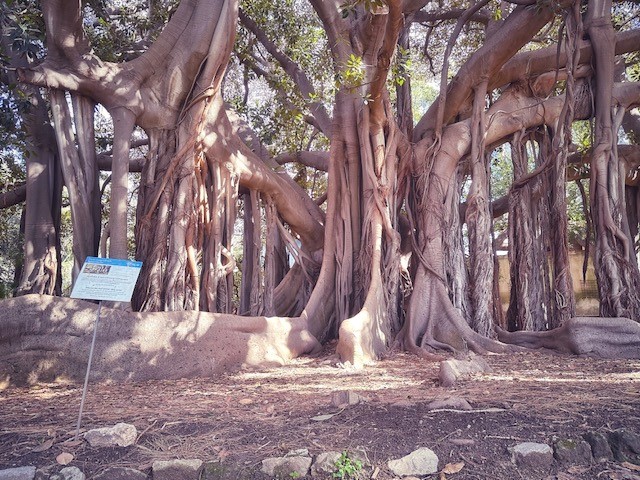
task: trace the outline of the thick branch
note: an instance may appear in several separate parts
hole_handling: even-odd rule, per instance
[[[502,26],[484,43],[460,69],[456,75],[449,83],[446,93],[446,101],[443,114],[443,125],[447,125],[459,111],[461,106],[468,102],[474,86],[482,78],[490,78],[553,17],[553,8],[545,7],[539,10],[535,7],[518,7],[506,20]],[[436,100],[418,123],[414,131],[414,136],[416,140],[423,138],[428,131],[435,129],[437,118],[438,100]]]
[[[555,46],[529,52],[525,52],[514,56],[491,78],[489,88],[493,89],[524,78],[530,78],[557,68],[565,68],[567,61],[566,51],[562,50],[559,55]],[[619,33],[616,37],[615,54],[619,55],[637,50],[640,43],[640,29]],[[579,48],[579,64],[591,63],[592,53],[591,42],[584,40]]]
[[[279,50],[275,44],[271,41],[255,22],[242,11],[239,11],[239,18],[242,24],[251,31],[270,54],[277,60],[280,65],[296,84],[300,90],[301,96],[306,100],[316,97],[316,92],[308,77],[293,60]],[[308,105],[321,131],[327,135],[329,134],[331,126],[331,118],[322,103],[318,101],[311,101]]]
[[[282,154],[276,157],[275,160],[278,164],[283,165],[289,163],[297,163],[326,172],[328,171],[329,152],[303,151],[300,152]]]
[[[7,208],[16,205],[25,201],[26,199],[26,191],[27,189],[26,184],[21,184],[6,192],[0,193],[0,209]]]

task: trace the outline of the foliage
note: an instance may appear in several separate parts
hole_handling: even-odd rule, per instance
[[[392,78],[397,85],[402,86],[408,79],[411,75],[413,64],[411,57],[411,50],[398,46],[394,64],[391,69]]]
[[[84,30],[91,43],[92,47],[103,60],[115,62],[132,59],[142,53],[151,42],[155,39],[178,5],[178,0],[164,1],[151,1],[116,2],[112,4],[103,0],[93,0],[85,3],[84,14]]]
[[[20,225],[22,208],[19,204],[10,208],[0,210],[0,298],[9,297],[16,286],[14,280],[14,271],[20,265],[22,257],[22,241]],[[9,150],[4,149],[0,151],[0,194],[12,189],[18,184],[24,182],[24,168]]]
[[[332,474],[333,477],[341,480],[355,479],[363,467],[362,461],[349,457],[348,451],[343,451],[340,456],[335,465],[336,470]]]

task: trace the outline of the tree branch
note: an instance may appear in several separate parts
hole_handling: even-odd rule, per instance
[[[489,88],[493,89],[524,78],[530,78],[557,68],[565,68],[567,61],[567,55],[563,49],[558,57],[556,46],[515,55],[507,62],[503,66],[490,80]],[[637,51],[640,44],[640,29],[637,29],[617,34],[616,38],[615,55]],[[579,49],[579,64],[585,64],[591,62],[592,50],[591,41],[583,41]]]
[[[281,154],[274,159],[279,165],[283,165],[287,163],[297,163],[326,172],[328,171],[329,153],[327,152],[305,151]]]
[[[442,121],[445,126],[460,110],[461,106],[468,102],[477,81],[484,76],[488,76],[490,80],[489,90],[492,88],[492,78],[498,70],[548,22],[553,16],[553,9],[548,7],[539,10],[534,7],[517,7],[507,18],[504,23],[472,56],[460,69],[454,78],[450,81],[446,90],[446,102],[443,108]],[[439,102],[437,99],[418,123],[414,131],[414,139],[418,140],[425,137],[428,131],[436,129],[437,111]]]
[[[442,12],[430,12],[418,11],[412,16],[411,21],[415,23],[430,23],[448,20],[456,20],[464,14],[465,10],[461,9],[453,9]],[[481,11],[471,14],[468,20],[486,25],[487,25],[491,19],[489,15]]]
[[[278,62],[283,69],[291,78],[300,90],[300,94],[308,103],[309,108],[315,119],[320,129],[328,138],[331,126],[331,119],[323,104],[318,101],[308,101],[316,96],[316,92],[308,77],[293,60],[279,50],[277,46],[273,43],[253,20],[240,9],[239,15],[239,19],[244,26],[253,33],[258,40],[265,48]]]
[[[16,186],[12,189],[6,192],[0,193],[0,209],[7,208],[16,205],[25,201],[26,199],[26,193],[27,189],[26,184],[21,184]]]

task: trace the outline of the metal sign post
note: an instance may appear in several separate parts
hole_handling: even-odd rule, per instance
[[[98,307],[90,349],[76,429],[75,440],[78,440],[92,362],[103,300],[119,302],[130,302],[139,273],[143,262],[107,258],[87,257],[81,270],[76,280],[70,297],[91,300],[98,300]]]
[[[95,344],[97,335],[98,325],[100,317],[102,302],[99,300],[95,323],[92,340],[90,348],[88,361],[86,373],[84,383],[83,390],[77,422],[77,426],[75,435],[74,440],[78,440],[80,429],[83,410],[86,397],[91,365],[92,361]]]

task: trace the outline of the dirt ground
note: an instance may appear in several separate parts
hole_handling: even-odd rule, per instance
[[[450,479],[531,479],[534,474],[517,470],[511,461],[508,447],[524,441],[553,443],[554,439],[577,438],[588,431],[605,432],[623,427],[640,434],[640,361],[616,361],[532,353],[487,356],[492,372],[471,376],[451,388],[440,387],[437,382],[438,364],[426,363],[413,356],[399,352],[361,371],[336,366],[336,360],[329,350],[322,357],[298,359],[286,367],[261,371],[245,371],[209,379],[116,384],[91,384],[85,406],[83,430],[125,422],[134,424],[140,432],[135,446],[124,448],[93,448],[83,442],[73,442],[81,392],[79,385],[51,384],[0,391],[0,468],[31,465],[57,472],[56,456],[65,451],[75,455],[72,464],[84,471],[88,479],[110,466],[127,466],[149,472],[153,460],[188,458],[223,462],[230,478],[263,479],[268,478],[259,472],[262,458],[283,455],[291,449],[307,448],[312,453],[365,449],[368,461],[365,478],[393,479],[386,461],[406,455],[418,447],[427,446],[438,454],[441,469],[448,463],[465,462],[460,473],[445,475]],[[582,466],[555,465],[539,478],[560,479],[640,479],[640,473],[613,462]],[[462,397],[472,404],[474,411],[427,410],[428,402],[453,396]],[[331,393],[344,390],[354,391],[365,401],[345,408],[331,406]],[[313,416],[336,414],[325,421],[313,420]],[[444,474],[427,477],[444,479]]]

